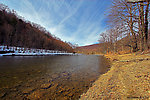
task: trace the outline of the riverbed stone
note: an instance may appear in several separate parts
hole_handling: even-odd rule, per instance
[[[24,88],[22,91],[23,94],[27,94],[33,91],[35,89],[32,87],[27,87],[29,88]]]
[[[43,89],[47,89],[51,87],[53,85],[50,83],[44,83],[46,84],[42,84],[41,87]]]
[[[35,90],[37,91],[33,91],[32,93],[27,96],[27,98],[33,100],[34,99],[35,100],[39,100],[43,95],[43,91],[39,90]]]
[[[53,77],[51,78],[56,79],[60,77],[58,74],[55,74],[51,76]]]
[[[5,92],[0,92],[0,98],[4,97],[6,94]]]

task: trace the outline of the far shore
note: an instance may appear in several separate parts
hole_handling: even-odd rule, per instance
[[[45,56],[58,55],[69,55],[67,56],[71,55],[69,56],[74,55],[78,55],[80,54],[68,53],[39,53],[41,54],[33,53],[7,53],[3,54],[0,54],[0,56]]]
[[[43,56],[58,55],[81,55],[74,52],[72,53],[65,51],[53,50],[39,49],[28,48],[18,47],[12,47],[8,46],[10,47],[6,46],[0,46],[0,56]]]

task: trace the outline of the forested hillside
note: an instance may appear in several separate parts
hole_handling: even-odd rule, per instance
[[[75,51],[79,53],[90,54],[98,54],[102,52],[102,44],[94,44],[92,45],[82,46],[78,47],[74,50],[77,50]]]
[[[37,24],[33,23],[30,22],[23,19],[22,17],[18,16],[14,10],[11,11],[8,7],[2,4],[0,4],[0,45],[15,46],[23,47],[28,48],[48,49],[53,50],[59,50],[64,51],[73,52],[73,50],[71,46],[67,43],[62,41],[54,36],[44,28]]]
[[[96,44],[84,46],[82,46],[78,47],[74,50],[79,53],[90,54],[100,54],[113,53],[111,52],[116,53],[122,54],[127,53],[131,53],[132,51],[130,44],[131,41],[130,40],[128,37],[125,37],[121,39],[116,41],[117,42],[111,43],[113,42],[107,42]],[[137,39],[138,48],[140,45],[140,39]],[[150,40],[150,30],[149,28],[148,37],[149,37],[148,40]],[[110,39],[105,35],[104,37],[108,39]],[[150,42],[148,42],[148,45],[150,45]]]

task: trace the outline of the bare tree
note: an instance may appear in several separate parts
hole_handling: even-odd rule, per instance
[[[134,17],[137,13],[137,7],[134,6],[134,4],[129,4],[125,1],[127,0],[113,0],[113,3],[111,7],[110,11],[108,15],[109,21],[108,21],[111,26],[114,26],[122,24],[122,25],[127,26],[128,26],[128,30],[125,31],[131,31],[129,32],[128,33],[128,37],[130,38],[131,42],[130,44],[133,50],[133,52],[137,51],[138,47],[137,46],[137,37],[136,33],[137,35],[136,30],[137,24],[135,16],[134,18],[133,15]]]

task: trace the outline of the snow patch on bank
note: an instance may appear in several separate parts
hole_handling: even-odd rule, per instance
[[[39,49],[28,48],[18,47],[14,47],[8,46],[10,47],[6,46],[0,46],[0,52],[4,52],[2,53],[0,53],[0,56],[39,56],[54,55],[78,55],[80,54],[69,53],[66,51],[51,50]]]

